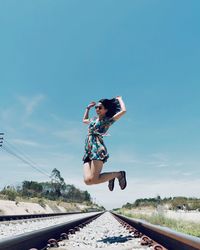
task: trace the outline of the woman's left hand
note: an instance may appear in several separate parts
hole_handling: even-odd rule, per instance
[[[116,99],[122,99],[122,96],[117,96]]]

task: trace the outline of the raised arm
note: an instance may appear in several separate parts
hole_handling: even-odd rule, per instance
[[[121,96],[117,96],[116,98],[119,102],[121,110],[113,116],[113,119],[116,121],[117,120],[126,113],[126,108]]]
[[[83,123],[88,124],[89,124],[90,120],[89,119],[89,112],[90,108],[96,105],[96,103],[95,102],[91,102],[87,107],[84,114],[83,119]]]

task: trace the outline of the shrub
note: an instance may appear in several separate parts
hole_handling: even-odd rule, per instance
[[[16,197],[17,197],[17,193],[14,188],[10,187],[6,187],[8,188],[4,188],[1,192],[2,194],[6,195],[7,199],[10,200],[15,201]]]
[[[38,203],[41,207],[46,208],[46,205],[43,199],[39,199],[38,202]]]

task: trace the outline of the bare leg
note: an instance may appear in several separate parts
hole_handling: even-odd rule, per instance
[[[103,167],[103,162],[98,160],[92,160],[91,163],[85,163],[84,166],[84,180],[87,185],[103,183],[115,178],[120,178],[121,174],[120,172],[112,172],[102,173],[101,175],[101,171]]]
[[[107,172],[100,174],[98,179],[96,180],[95,184],[106,182],[115,178],[119,178],[121,176],[120,172]]]
[[[83,167],[85,168],[83,168],[84,174],[84,180],[85,184],[89,185],[93,183],[90,183],[91,177],[92,176],[91,171],[91,162],[86,162],[88,163],[84,163]]]

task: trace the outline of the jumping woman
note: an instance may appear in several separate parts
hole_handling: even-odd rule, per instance
[[[108,160],[109,156],[108,152],[103,140],[103,136],[107,134],[106,133],[111,125],[125,114],[126,108],[121,96],[117,96],[116,98],[110,99],[101,99],[98,103],[92,102],[87,106],[82,122],[89,125],[88,134],[85,143],[85,153],[83,157],[84,167],[84,182],[88,185],[103,183],[108,181],[108,187],[110,191],[113,191],[115,178],[117,178],[121,189],[125,189],[127,184],[125,171],[101,173],[104,163]],[[95,106],[96,112],[98,117],[93,119],[89,119],[89,113],[90,109]]]

